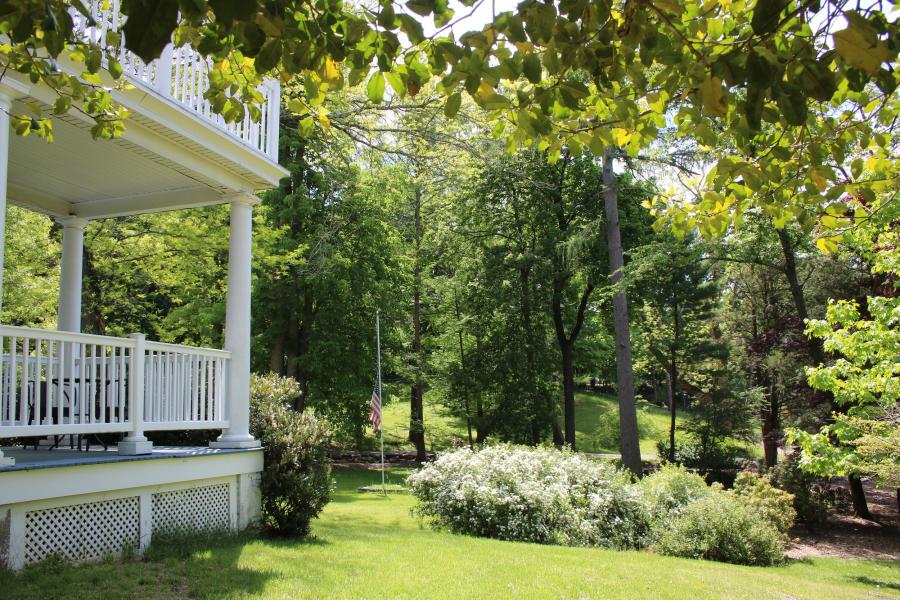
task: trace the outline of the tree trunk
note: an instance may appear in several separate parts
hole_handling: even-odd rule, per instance
[[[763,420],[761,433],[764,453],[765,464],[767,468],[772,468],[777,465],[778,455],[778,445],[777,441],[774,437],[778,431],[771,423],[768,417]]]
[[[89,244],[85,243],[83,247],[83,272],[81,330],[87,333],[93,333],[99,335],[106,335],[106,321],[102,310],[104,299],[103,289],[100,282],[100,278],[95,268],[94,257]]]
[[[270,372],[280,375],[283,375],[284,371],[284,331],[279,331],[272,343],[270,350],[270,361],[269,368]]]
[[[475,398],[476,408],[475,406],[476,424],[476,443],[480,446],[485,442],[488,433],[488,429],[484,419],[484,412],[481,393],[480,386],[476,385],[477,388]],[[476,348],[476,352],[477,356],[481,356],[481,339],[477,332],[475,336]]]
[[[574,325],[570,334],[566,334],[562,310],[562,289],[565,284],[564,280],[558,278],[554,283],[552,312],[554,324],[561,356],[561,361],[563,381],[563,391],[565,442],[572,450],[576,450],[575,427],[575,395],[574,372],[574,354],[575,344],[583,326],[587,305],[594,286],[589,284],[582,293],[578,308]]]
[[[561,348],[564,401],[564,410],[565,442],[572,451],[576,451],[575,426],[574,367],[574,354],[572,345],[568,343]]]
[[[285,376],[289,377],[296,378],[297,374],[297,356],[298,334],[299,323],[296,317],[293,313],[288,317],[285,335],[286,339],[285,358]]]
[[[610,283],[617,288],[613,298],[613,309],[617,370],[618,395],[620,418],[620,449],[623,465],[639,477],[642,473],[642,468],[636,415],[629,320],[626,294],[619,286],[622,279],[624,263],[619,225],[618,206],[618,197],[614,179],[612,149],[607,149],[604,154],[603,163],[603,191],[609,259]]]
[[[530,396],[530,403],[532,407],[531,433],[533,445],[538,445],[541,440],[540,416],[541,409],[538,394],[534,383],[535,361],[532,333],[530,280],[531,267],[527,265],[519,269],[521,293],[521,315],[524,338],[524,344],[526,356],[526,369],[524,386]]]
[[[309,378],[306,359],[309,352],[311,342],[313,322],[316,311],[312,294],[306,292],[303,297],[302,319],[299,324],[299,329],[297,337],[296,356],[296,377],[300,385],[301,394],[295,403],[297,410],[302,412],[306,405],[309,394]]]
[[[869,520],[874,520],[868,508],[864,490],[862,483],[859,477],[855,475],[849,475],[848,479],[855,515],[861,518]]]
[[[421,218],[421,189],[417,186],[415,190],[414,203],[414,223],[415,231],[414,235],[415,255],[414,259],[413,328],[412,357],[414,369],[414,382],[411,391],[409,440],[414,444],[417,454],[417,461],[422,462],[426,461],[426,449],[424,431],[423,396],[423,388],[422,375],[423,362],[421,336],[422,334],[421,307],[422,268],[420,255],[423,230]]]
[[[667,393],[670,412],[670,420],[669,443],[668,456],[667,458],[669,462],[675,462],[676,438],[675,440],[676,418],[676,404],[674,392],[674,386],[673,381],[676,376],[673,369],[674,363],[672,363],[667,370]]]
[[[781,435],[781,428],[779,404],[776,394],[771,385],[768,395],[769,401],[769,405],[767,409],[763,411],[761,431],[765,463],[767,468],[773,468],[777,463],[778,446]]]
[[[454,288],[454,301],[458,330],[458,336],[460,360],[460,365],[463,373],[468,373],[466,367],[464,347],[463,334],[461,323],[461,312],[458,297]],[[466,421],[468,441],[470,449],[474,449],[472,426],[469,393],[469,386],[465,384],[465,389],[463,390],[464,406]]]
[[[808,313],[802,286],[799,281],[796,263],[796,256],[788,232],[784,229],[775,228],[782,248],[785,263],[784,272],[787,279],[798,317],[805,328],[805,321],[808,317]],[[808,352],[816,367],[825,361],[823,344],[819,338],[811,338],[808,344]]]
[[[668,381],[670,405],[669,462],[675,462],[676,446],[676,393],[678,381],[677,356],[677,347],[680,342],[681,326],[677,293],[673,293],[673,342],[670,348]]]

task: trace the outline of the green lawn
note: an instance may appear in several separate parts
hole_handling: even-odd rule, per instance
[[[5,600],[156,598],[164,599],[421,598],[728,598],[733,599],[784,598],[835,599],[848,598],[900,598],[900,571],[895,563],[825,559],[795,562],[776,568],[745,567],[664,557],[647,553],[544,546],[479,539],[431,531],[409,514],[414,501],[409,495],[381,495],[355,492],[356,487],[381,481],[378,472],[338,472],[338,493],[314,527],[314,538],[307,541],[271,539],[246,535],[210,544],[171,544],[160,551],[162,555],[147,561],[134,560],[73,567],[58,565],[30,568],[18,575],[0,572],[0,596]],[[395,483],[402,481],[402,476],[394,471],[389,478]]]
[[[607,395],[583,392],[577,392],[576,397],[576,442],[578,449],[585,452],[618,453],[618,403],[616,398]],[[441,450],[450,446],[453,440],[467,440],[465,419],[452,416],[445,406],[432,400],[430,394],[425,395],[425,407],[426,445],[433,450]],[[383,420],[385,431],[385,447],[392,449],[413,449],[407,438],[409,422],[409,404],[406,394],[407,388],[391,388],[386,386],[385,397],[389,399],[383,410]],[[640,444],[643,457],[651,457],[657,454],[656,442],[667,436],[669,424],[668,410],[648,404],[639,411]],[[682,424],[682,418],[679,414],[677,422]]]

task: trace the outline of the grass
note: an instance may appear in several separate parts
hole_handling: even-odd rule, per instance
[[[588,392],[576,392],[576,445],[580,451],[598,453],[619,453],[618,400],[612,396]],[[424,404],[427,447],[432,450],[440,450],[450,447],[453,443],[468,440],[465,419],[454,416],[443,404],[435,401],[430,394],[426,394]],[[406,450],[413,449],[407,438],[409,423],[409,402],[404,392],[408,392],[407,388],[385,388],[385,397],[390,399],[383,408],[383,420],[385,432],[385,448],[395,450]],[[647,404],[638,413],[641,453],[646,459],[657,455],[657,441],[667,436],[669,425],[669,414],[667,409]],[[683,411],[677,415],[676,421],[680,426],[683,422],[684,415]]]
[[[196,543],[170,544],[149,561],[112,562],[74,567],[57,564],[30,568],[18,575],[0,572],[0,595],[4,600],[103,599],[134,598],[167,599],[420,598],[629,598],[690,599],[715,598],[745,599],[770,598],[839,599],[862,598],[900,598],[900,570],[891,562],[816,559],[767,568],[738,566],[665,557],[642,552],[619,552],[597,549],[544,546],[465,537],[430,530],[409,514],[415,500],[409,496],[358,493],[356,488],[381,482],[377,471],[339,472],[336,496],[313,527],[314,538],[303,541],[248,535]],[[404,473],[394,471],[388,476],[392,484],[402,483]]]

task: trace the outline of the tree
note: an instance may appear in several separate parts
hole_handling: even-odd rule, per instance
[[[636,295],[643,301],[641,316],[649,353],[666,373],[670,419],[668,459],[674,462],[676,446],[676,393],[681,383],[682,371],[692,364],[694,372],[702,372],[704,362],[724,355],[727,351],[723,344],[713,336],[713,317],[718,304],[720,290],[704,257],[705,246],[692,239],[678,240],[669,233],[663,233],[658,241],[639,248],[633,252],[632,267],[632,286],[639,290]]]
[[[0,62],[3,73],[21,72],[59,93],[54,112],[81,109],[96,119],[95,136],[110,137],[121,133],[124,112],[115,104],[99,72],[104,63],[111,77],[122,79],[117,58],[122,45],[149,62],[172,40],[192,47],[214,64],[206,99],[229,122],[260,118],[257,85],[267,75],[303,78],[303,90],[287,106],[302,118],[303,130],[329,123],[324,97],[348,81],[352,86],[366,80],[369,98],[380,103],[387,85],[400,97],[415,96],[430,79],[439,79],[448,117],[457,113],[463,93],[512,129],[505,135],[510,148],[538,145],[556,155],[565,147],[576,154],[584,147],[599,155],[606,147],[623,146],[632,156],[653,143],[668,114],[676,115],[678,135],[716,146],[720,130],[736,151],[721,153],[698,201],[687,204],[674,197],[666,206],[678,225],[700,225],[706,234],[720,234],[753,206],[779,218],[811,224],[846,191],[874,194],[889,186],[883,176],[891,167],[889,137],[875,135],[875,122],[892,123],[897,111],[895,62],[900,26],[876,6],[851,8],[847,3],[757,0],[663,2],[525,3],[495,16],[490,24],[456,38],[445,33],[453,12],[445,2],[410,2],[406,13],[389,0],[363,10],[332,0],[311,7],[296,0],[242,3],[122,0],[122,10],[128,17],[122,36],[112,32],[99,39],[81,34],[92,18],[79,2],[27,0],[2,13],[2,30],[10,32],[9,50]],[[872,178],[845,177],[843,160],[854,145],[871,146],[881,164]],[[16,131],[51,137],[51,123],[38,105],[34,115],[15,115]],[[56,68],[62,53],[85,67],[78,76]],[[426,38],[419,18],[432,17],[439,30]],[[73,20],[70,5],[83,13]],[[833,156],[833,164],[821,164],[824,156]]]
[[[59,285],[59,236],[48,217],[11,205],[6,208],[5,235],[5,254],[7,259],[4,266],[3,280],[2,313],[0,323],[35,327],[54,326]]]
[[[789,437],[801,447],[801,466],[807,471],[822,475],[848,475],[858,481],[860,475],[873,474],[884,484],[900,488],[897,467],[900,462],[896,441],[900,433],[897,407],[900,402],[900,372],[896,358],[900,353],[900,302],[896,296],[896,278],[898,273],[896,220],[897,212],[892,195],[873,203],[857,198],[847,198],[849,206],[859,213],[860,225],[849,232],[845,244],[845,250],[866,261],[878,283],[873,287],[883,295],[866,296],[864,303],[854,300],[830,302],[825,319],[808,320],[807,331],[810,336],[821,339],[825,351],[837,356],[833,362],[808,368],[806,374],[812,387],[833,394],[835,410],[829,421],[815,433],[794,429]],[[868,510],[862,495],[862,502],[854,498],[855,507],[859,516],[867,516]]]
[[[881,482],[892,487],[900,487],[900,450],[889,442],[900,437],[900,419],[897,408],[900,397],[900,373],[896,358],[900,353],[900,298],[870,297],[865,308],[869,317],[864,317],[858,304],[852,301],[841,301],[830,304],[826,319],[810,321],[808,330],[811,335],[824,340],[826,348],[840,356],[832,365],[809,368],[807,373],[811,386],[832,392],[841,412],[834,415],[832,422],[813,435],[796,429],[792,435],[802,449],[801,467],[820,474],[875,474]]]

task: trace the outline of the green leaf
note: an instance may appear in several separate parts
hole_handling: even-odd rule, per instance
[[[542,80],[542,67],[540,59],[537,54],[529,54],[524,57],[522,67],[523,72],[530,82],[536,84]]]
[[[107,69],[113,78],[113,79],[118,80],[121,76],[123,72],[123,69],[120,63],[116,60],[111,58],[108,62]]]
[[[59,115],[65,114],[70,109],[71,105],[71,98],[68,96],[61,96],[55,101],[53,109],[54,114]]]
[[[310,116],[298,121],[298,132],[300,136],[304,138],[308,138],[312,134],[314,127],[314,119]]]
[[[122,5],[123,11],[128,18],[123,27],[126,48],[134,53],[147,63],[159,57],[164,47],[171,41],[172,32],[176,29],[178,13],[178,0],[130,0]]]
[[[758,0],[754,10],[751,22],[751,27],[756,35],[764,35],[774,31],[779,22],[779,18],[782,11],[788,4],[788,0]]]
[[[444,113],[447,118],[453,118],[458,112],[460,108],[462,98],[460,93],[457,92],[450,95],[447,99],[444,109]]]
[[[385,88],[385,80],[384,76],[380,71],[376,71],[370,78],[366,89],[369,100],[375,103],[381,103],[383,99]]]
[[[403,97],[406,95],[407,90],[402,77],[398,74],[392,71],[390,71],[384,74],[387,81],[398,96]]]
[[[425,40],[423,29],[421,23],[410,15],[402,14],[399,17],[401,24],[401,29],[408,37],[411,43],[418,44]]]
[[[852,21],[849,27],[834,34],[834,45],[837,52],[848,64],[873,76],[878,74],[882,64],[890,59],[891,54],[886,46],[877,38],[873,32],[868,31]]]
[[[795,82],[801,89],[811,97],[821,102],[825,102],[829,101],[837,89],[837,83],[834,75],[827,65],[820,61],[812,60],[803,63]]]
[[[807,114],[807,98],[799,88],[784,83],[779,90],[777,101],[783,115],[788,123],[793,126],[799,126],[806,122]]]
[[[720,117],[725,115],[727,108],[727,103],[725,99],[725,93],[722,80],[716,77],[710,77],[701,85],[700,89],[703,109],[706,114]]]
[[[245,21],[251,19],[256,11],[256,2],[252,2],[247,0],[208,0],[210,6],[213,10],[216,16],[218,22],[230,23],[233,21]]]
[[[254,63],[256,71],[260,73],[265,73],[275,68],[279,62],[282,52],[282,41],[278,38],[269,38],[263,45],[256,57]]]
[[[434,0],[410,0],[406,3],[406,7],[417,14],[423,16],[427,16],[434,12],[435,6]]]
[[[388,30],[392,30],[396,28],[396,15],[392,3],[387,3],[386,5],[382,6],[376,20],[377,23]]]
[[[748,86],[747,91],[747,96],[744,105],[744,111],[749,127],[755,131],[759,131],[761,127],[761,119],[764,103],[764,98],[759,88],[752,86]]]

